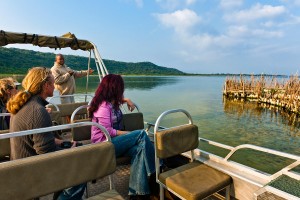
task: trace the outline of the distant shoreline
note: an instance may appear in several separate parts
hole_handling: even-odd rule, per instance
[[[126,74],[120,74],[123,76],[220,76],[224,77],[229,76],[247,76],[252,76],[252,75],[256,77],[258,76],[262,76],[262,75],[266,77],[279,77],[286,78],[292,75],[281,75],[263,74],[237,74],[221,73],[203,74],[191,74],[187,73],[185,74],[179,75],[161,74]],[[0,72],[0,77],[17,76],[24,76],[27,74],[1,74]],[[89,76],[99,76],[95,74],[91,75]]]
[[[192,73],[184,72],[174,68],[159,66],[153,63],[147,61],[139,62],[128,62],[105,59],[103,59],[104,64],[110,73],[120,74],[126,76],[219,76],[223,77],[230,76],[239,76],[241,75],[247,77],[252,75],[255,76],[259,76],[263,75],[266,77],[288,77],[291,75],[265,74],[229,73],[225,72],[213,73]],[[14,76],[27,74],[28,69],[34,66],[44,66],[48,67],[53,66],[54,57],[54,53],[50,53],[14,48],[10,48],[0,47],[0,66],[2,73],[9,76],[16,75]],[[65,55],[67,65],[76,70],[87,69],[88,57],[71,55]],[[93,69],[97,69],[92,57],[90,67]]]

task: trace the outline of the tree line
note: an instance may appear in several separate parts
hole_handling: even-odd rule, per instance
[[[23,74],[27,73],[28,69],[34,66],[43,66],[51,68],[53,66],[55,55],[52,53],[45,53],[31,50],[27,50],[14,48],[10,48],[0,47],[0,64],[1,74]],[[173,68],[169,68],[156,65],[150,62],[139,62],[135,63],[131,62],[124,62],[112,60],[102,59],[109,73],[119,74],[126,75],[186,75],[186,73]],[[65,55],[66,64],[73,69],[77,70],[86,69],[88,64],[88,57],[71,55]],[[96,70],[95,62],[92,57],[91,64],[91,68]]]

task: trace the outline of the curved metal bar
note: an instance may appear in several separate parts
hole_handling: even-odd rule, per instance
[[[87,108],[90,106],[88,105],[84,105],[80,106],[74,110],[71,116],[70,122],[73,123],[75,117],[77,112],[82,109]]]
[[[60,111],[59,107],[55,104],[54,103],[50,103],[50,101],[48,105],[45,106],[47,107],[49,105],[53,105],[56,109],[56,111]]]
[[[91,50],[89,50],[88,66],[88,68],[86,80],[86,89],[85,94],[89,93],[88,92],[89,77],[90,75],[90,69],[91,55]],[[85,96],[85,103],[87,100],[87,96]]]
[[[225,145],[221,143],[216,142],[206,139],[199,137],[199,139],[198,137],[199,141],[203,141],[208,143],[208,144],[223,148],[225,149],[232,150],[234,149],[234,147],[227,145]]]
[[[9,113],[0,113],[0,117],[11,116],[11,114]]]
[[[193,124],[193,122],[191,116],[186,110],[182,109],[171,109],[173,110],[168,110],[162,113],[158,118],[155,123],[154,130],[154,145],[155,147],[157,146],[156,141],[156,134],[160,126],[160,123],[163,118],[167,115],[173,113],[181,112],[185,114],[188,118],[189,120],[189,124]],[[158,180],[158,179],[160,172],[160,160],[157,156],[157,152],[156,147],[155,150],[155,159],[156,177],[157,182]],[[191,152],[191,160],[195,159],[194,158],[194,154],[192,150]],[[163,197],[163,194],[161,194],[161,197]]]
[[[53,96],[48,98],[48,102],[52,103],[50,104],[55,104],[50,101],[55,98],[68,97],[75,96],[73,97],[78,96],[86,96],[84,97],[89,96],[92,98],[94,97],[94,95],[86,94],[74,94],[70,95],[65,95]]]
[[[60,130],[68,129],[85,126],[95,126],[101,130],[105,134],[106,138],[107,141],[111,142],[111,138],[110,135],[106,129],[106,128],[99,124],[95,122],[78,122],[80,123],[76,123],[61,125],[48,127],[35,129],[22,131],[17,132],[13,132],[4,134],[0,134],[0,139],[4,139],[11,138],[28,135],[37,134],[42,133],[55,131]]]
[[[296,161],[287,166],[283,168],[282,169],[271,176],[270,179],[273,180],[277,178],[283,174],[290,176],[290,177],[295,179],[300,180],[300,176],[298,174],[297,178],[296,175],[291,175],[293,174],[288,171],[291,170],[300,164],[300,160],[296,160]]]
[[[188,118],[189,120],[189,124],[193,124],[192,118],[191,116],[186,110],[182,109],[171,109],[173,110],[168,110],[162,113],[158,118],[155,123],[154,130],[154,135],[157,132],[160,126],[159,125],[162,119],[167,115],[173,113],[181,112],[185,114]]]
[[[140,112],[139,106],[135,103],[133,102],[134,105],[137,110],[137,112]],[[127,112],[125,108],[124,109],[125,105],[124,107],[122,103],[121,107],[126,115],[127,113]]]
[[[137,110],[137,112],[140,112],[139,106],[135,103],[133,103]]]
[[[100,82],[102,81],[101,74],[99,67],[99,66],[96,61],[96,54],[94,49],[91,51],[93,52],[95,64],[97,71],[99,79],[99,83]]]
[[[93,43],[92,42],[90,43],[94,46],[94,50],[96,53],[97,59],[100,61],[99,64],[103,68],[104,72],[104,74],[102,71],[103,77],[108,74],[109,74],[107,68],[106,68],[102,58],[98,50],[97,46]]]
[[[101,70],[102,77],[103,77],[108,74],[109,74],[102,59],[100,54],[98,50],[96,45],[93,42],[92,44],[94,47],[93,51],[95,60],[95,62],[97,69],[99,77],[100,82],[102,81],[100,73]],[[100,71],[99,69],[100,67]]]
[[[146,131],[149,131],[151,127],[154,127],[155,125],[155,124],[148,122],[144,121],[144,125],[145,123],[148,127],[147,126]],[[160,126],[157,128],[162,129],[168,129],[165,127]],[[153,134],[153,133],[152,132],[152,134]]]
[[[218,159],[216,156],[217,162],[223,162],[229,164],[228,158],[229,159],[237,150],[244,149],[251,149],[266,153],[267,153],[279,156],[290,159],[295,160],[294,162],[283,168],[279,171],[273,174],[268,175],[268,177],[260,177],[262,178],[268,182],[269,182],[277,178],[283,174],[289,176],[294,179],[299,180],[300,180],[300,175],[292,173],[289,171],[291,170],[297,166],[300,165],[300,156],[294,155],[287,153],[285,153],[270,149],[253,145],[249,144],[240,145],[236,147],[233,147],[216,142],[212,141],[199,137],[199,140],[207,142],[211,145],[215,146],[229,150],[231,150],[227,155],[225,158],[218,157]],[[245,166],[242,170],[248,173],[250,172],[254,172],[253,170],[249,169],[247,165],[239,164],[239,166]],[[208,155],[215,155],[213,154],[199,149],[199,151],[204,152]]]

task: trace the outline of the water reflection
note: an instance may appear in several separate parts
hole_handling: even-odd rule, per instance
[[[146,90],[150,90],[160,86],[171,85],[178,83],[181,79],[177,77],[167,76],[123,76],[123,77],[125,84],[125,88],[129,90],[131,89]],[[90,93],[94,93],[99,84],[99,80],[98,76],[90,76],[89,79],[88,88],[88,92]],[[84,78],[82,78],[76,79],[76,85],[78,94],[79,93],[85,92],[86,88],[86,82],[87,80],[85,76]],[[24,77],[24,75],[13,75],[11,76],[21,82]],[[0,75],[0,78],[8,77],[6,75]]]
[[[180,79],[177,78],[179,77],[157,77],[153,76],[149,77],[147,76],[143,76],[135,77],[125,76],[124,78],[123,76],[125,83],[125,88],[128,89],[148,90],[161,86],[168,85],[172,85],[177,83]]]
[[[124,81],[126,90],[136,89],[139,90],[150,90],[155,88],[158,87],[166,85],[170,85],[178,83],[181,80],[177,77],[173,77],[147,76],[123,76]],[[99,83],[99,78],[96,76],[92,76],[90,77],[89,78],[89,88],[88,92],[94,92],[96,89]],[[76,83],[77,91],[80,92],[84,92],[86,87],[86,78],[79,78],[81,79],[76,79]]]
[[[235,99],[231,99],[223,97],[223,101],[224,113],[231,116],[234,115],[239,119],[243,118],[244,119],[251,119],[255,118],[261,120],[265,118],[269,118],[272,123],[283,126],[287,130],[287,134],[293,137],[300,136],[300,118],[297,114],[288,112],[281,108],[266,104],[259,104],[256,102],[246,101]]]

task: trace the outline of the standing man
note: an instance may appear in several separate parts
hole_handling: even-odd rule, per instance
[[[55,60],[54,65],[51,69],[55,82],[55,87],[60,93],[60,95],[71,95],[75,93],[76,87],[75,82],[75,78],[85,77],[88,73],[92,74],[94,70],[90,69],[89,71],[87,70],[76,71],[66,66],[64,60],[64,56],[61,54],[57,54]],[[62,103],[71,103],[75,102],[73,96],[71,97],[65,97],[61,98]]]

